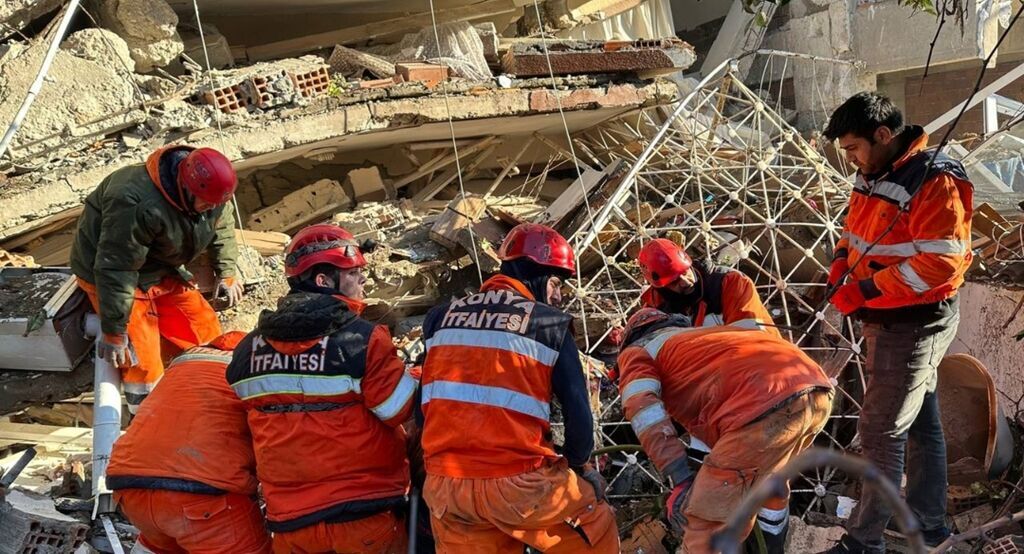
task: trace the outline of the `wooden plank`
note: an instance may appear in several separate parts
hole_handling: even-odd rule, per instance
[[[0,444],[22,444],[39,445],[51,450],[91,448],[92,444],[92,429],[87,428],[64,427],[47,425],[0,422]]]
[[[489,0],[469,5],[437,10],[434,14],[428,11],[406,16],[330,31],[313,34],[246,48],[247,57],[251,61],[259,61],[300,55],[314,50],[358,42],[396,33],[416,31],[431,26],[435,14],[438,21],[464,21],[508,13],[518,9],[513,0]]]
[[[415,194],[411,199],[415,202],[431,200],[434,196],[459,177],[459,172],[461,168],[463,182],[467,181],[473,177],[476,171],[483,162],[489,160],[499,144],[491,144],[467,165],[460,168],[458,165],[452,168],[438,179],[430,183],[423,189]]]
[[[611,17],[632,9],[641,4],[644,0],[587,0],[569,12],[574,20],[580,20],[586,17],[600,13],[605,18]]]
[[[72,231],[63,231],[49,236],[40,244],[31,249],[28,253],[40,266],[65,266],[69,265],[70,259],[70,253],[72,246],[74,235]]]
[[[548,225],[555,225],[564,217],[573,211],[583,203],[584,196],[590,193],[594,186],[604,179],[610,170],[614,168],[615,163],[602,171],[590,169],[585,169],[582,175],[566,188],[547,208],[541,218],[542,223]]]
[[[285,233],[272,231],[258,231],[246,229],[236,229],[235,232],[237,244],[244,244],[257,250],[260,255],[267,256],[282,254],[290,241],[291,237]]]
[[[454,152],[450,154],[446,154],[442,152],[418,170],[397,180],[392,186],[396,190],[402,188],[415,181],[435,171],[453,163],[457,160]],[[497,136],[489,136],[481,139],[464,149],[460,150],[458,158],[461,159],[478,151],[488,146],[493,142],[497,140]]]
[[[20,225],[10,230],[6,237],[2,239],[1,247],[7,250],[16,249],[27,244],[40,237],[59,230],[78,218],[84,210],[84,206],[77,206],[37,220]]]
[[[484,195],[485,198],[491,195],[494,191],[513,169],[517,166],[518,162],[525,153],[529,147],[533,144],[534,139],[532,136],[523,141],[523,144],[520,149],[512,159],[510,160],[488,188]]]

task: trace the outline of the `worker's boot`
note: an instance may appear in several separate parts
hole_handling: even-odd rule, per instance
[[[868,551],[863,544],[852,537],[848,534],[844,534],[840,539],[838,543],[828,550],[817,554],[868,554]]]

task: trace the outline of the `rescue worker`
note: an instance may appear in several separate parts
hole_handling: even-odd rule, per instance
[[[776,336],[781,337],[770,315],[759,297],[751,279],[739,271],[723,266],[708,267],[701,261],[693,261],[682,247],[668,239],[661,238],[648,241],[641,249],[637,260],[643,275],[649,286],[641,295],[641,305],[658,309],[667,313],[677,313],[685,315],[698,327],[728,324],[760,327]]]
[[[319,224],[302,229],[294,237],[286,252],[285,269],[291,291],[279,301],[277,310],[262,312],[257,327],[238,346],[226,377],[246,408],[255,448],[257,474],[263,488],[267,518],[275,552],[354,552],[377,554],[405,552],[407,532],[397,510],[404,507],[410,480],[405,434],[401,426],[412,415],[412,403],[417,384],[399,358],[387,327],[362,319],[366,259],[352,234],[337,225]]]
[[[902,113],[887,97],[866,91],[850,98],[833,113],[823,135],[837,142],[850,162],[858,168],[841,239],[836,246],[828,284],[836,290],[830,300],[841,312],[860,320],[866,347],[867,384],[858,426],[864,456],[878,467],[893,483],[901,483],[907,455],[907,502],[919,520],[927,545],[938,545],[950,534],[945,522],[947,473],[946,451],[936,391],[938,365],[955,336],[959,321],[958,290],[971,263],[971,225],[974,189],[961,164],[943,154],[925,150],[929,138],[920,126],[904,126]],[[885,552],[883,532],[892,515],[892,509],[873,488],[866,487],[847,524],[847,532],[835,552]]]
[[[644,307],[628,320],[618,361],[621,396],[627,417],[647,454],[672,487],[666,508],[668,519],[676,532],[683,532],[682,553],[711,553],[710,536],[727,520],[749,490],[809,446],[828,420],[833,392],[830,381],[817,364],[792,343],[765,331],[727,325],[708,328],[691,327],[688,317]],[[690,468],[685,445],[679,439],[674,423],[678,423],[712,447],[695,476]],[[788,519],[788,494],[765,505],[778,514],[782,530],[765,536],[769,553],[783,553]],[[744,536],[752,530],[756,518],[750,518]]]
[[[480,292],[431,309],[423,326],[427,351],[422,371],[422,445],[426,475],[423,496],[429,508],[438,553],[521,553],[526,545],[544,553],[581,552],[618,553],[619,540],[613,512],[604,499],[604,483],[598,472],[587,464],[593,448],[593,426],[587,385],[571,329],[572,317],[554,307],[561,303],[561,281],[574,275],[574,254],[568,242],[551,228],[535,224],[521,224],[511,230],[500,248],[501,272],[483,283]],[[551,441],[550,406],[553,397],[559,399],[565,424],[564,456],[557,455]]]
[[[232,351],[245,334],[237,331],[220,336],[207,345],[191,348],[168,364],[166,376],[141,407],[128,430],[114,444],[106,479],[121,509],[141,532],[137,543],[145,548],[132,551],[163,553],[269,553],[271,542],[256,497],[255,459],[244,408],[224,378]]]
[[[132,165],[114,171],[87,197],[71,249],[70,266],[100,319],[102,336],[97,346],[99,356],[122,371],[123,391],[132,414],[163,376],[164,362],[185,349],[211,341],[222,333],[216,314],[191,281],[193,277],[184,267],[207,250],[218,277],[217,295],[226,295],[231,306],[242,297],[243,285],[235,278],[237,254],[230,200],[237,185],[237,176],[229,160],[214,149],[172,145],[152,152],[145,164]]]

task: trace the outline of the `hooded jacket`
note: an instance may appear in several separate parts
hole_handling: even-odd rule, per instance
[[[116,170],[103,180],[86,199],[83,213],[79,220],[70,256],[71,268],[75,275],[96,287],[99,299],[102,331],[111,334],[124,334],[137,288],[145,292],[168,276],[177,276],[188,282],[193,276],[183,267],[208,250],[215,270],[221,278],[235,275],[238,253],[234,235],[233,210],[231,203],[194,215],[182,205],[176,182],[176,167],[161,169],[161,161],[186,147],[169,147],[155,151],[145,164],[132,165]]]
[[[279,532],[292,531],[321,522],[335,523],[359,519],[400,506],[409,487],[409,468],[402,425],[410,416],[417,383],[405,370],[385,326],[373,324],[359,317],[363,304],[345,297],[306,292],[293,292],[280,300],[278,309],[261,313],[257,328],[239,343],[227,372],[227,380],[246,407],[256,455],[256,468],[267,505],[268,529]]]

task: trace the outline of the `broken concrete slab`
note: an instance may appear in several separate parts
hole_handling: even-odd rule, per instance
[[[114,63],[119,64],[116,69],[124,68],[130,70],[134,69],[134,63],[127,43],[118,35],[110,30],[97,28],[88,28],[73,33],[62,43],[61,48],[77,57],[102,64]]]
[[[146,73],[158,67],[164,67],[176,59],[184,50],[184,45],[177,31],[178,17],[168,3],[163,0],[104,0],[100,3],[99,16],[102,24],[122,37],[129,47],[137,72]]]
[[[546,52],[544,43],[515,43],[502,57],[502,67],[505,72],[521,77],[538,76],[601,73],[638,73],[661,72],[670,73],[686,69],[696,61],[696,55],[692,46],[676,38],[667,38],[659,40],[622,41],[567,41],[547,44]]]
[[[252,214],[246,228],[258,231],[281,231],[288,232],[302,227],[319,219],[327,219],[337,211],[351,206],[351,201],[338,181],[323,179],[300,189],[286,196],[278,203]]]
[[[379,78],[389,78],[395,74],[395,64],[378,56],[340,45],[336,45],[327,62],[333,72],[349,76],[360,73],[364,70]]]
[[[124,70],[107,61],[101,63],[77,57],[65,50],[58,50],[47,75],[47,84],[41,89],[11,145],[9,154],[15,161],[33,152],[42,152],[59,145],[67,145],[85,140],[96,133],[103,133],[140,122],[144,117],[143,113],[135,108],[140,101],[133,86],[124,76]],[[0,121],[12,121],[34,79],[46,50],[46,43],[38,40],[30,44],[12,43],[0,59],[0,113]]]
[[[372,150],[399,143],[450,139],[446,101],[442,94],[430,94],[423,88],[419,97],[337,105],[332,97],[282,118],[274,113],[249,118],[245,124],[224,128],[222,134],[213,129],[196,131],[179,143],[217,148],[234,161],[240,171],[279,163],[327,148],[343,151]],[[166,142],[167,138],[157,137],[140,147],[123,152],[116,148],[99,151],[86,158],[65,158],[49,162],[40,170],[12,178],[0,190],[4,209],[0,217],[0,240],[27,221],[44,217],[79,204],[96,185],[113,170],[134,163],[142,163],[147,153]],[[555,102],[531,105],[530,98],[538,90],[524,89],[488,90],[455,94],[451,89],[447,100],[457,134],[463,138],[478,137],[497,130],[524,137],[535,132],[564,133]],[[565,80],[571,90],[599,100],[563,107],[570,130],[585,128],[638,107],[669,102],[677,96],[677,88],[661,83],[621,86],[635,90],[636,94],[623,95],[620,90],[597,84],[574,84],[595,82],[590,78],[582,80]],[[538,79],[523,83],[539,87],[551,85],[547,80]],[[610,94],[609,102],[600,102],[600,96]]]
[[[351,195],[356,203],[368,200],[381,200],[387,195],[385,185],[380,173],[380,169],[376,166],[352,170],[348,173],[345,182],[346,192]]]
[[[34,20],[58,8],[64,4],[63,0],[6,0],[0,4],[0,39],[4,39],[25,27]]]

